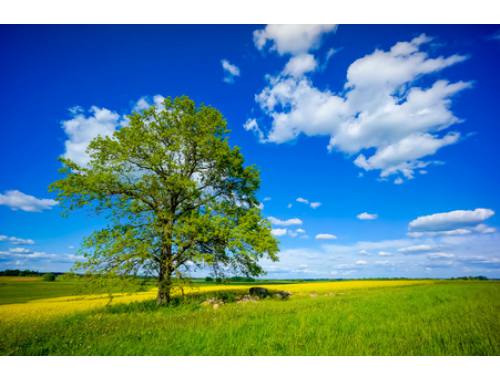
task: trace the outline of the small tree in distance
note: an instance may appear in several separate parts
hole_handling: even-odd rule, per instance
[[[53,273],[45,273],[42,277],[43,281],[52,282],[56,280],[56,275]]]
[[[277,261],[278,244],[271,232],[269,222],[261,216],[256,195],[260,182],[258,170],[254,166],[244,167],[243,157],[238,148],[229,146],[225,119],[217,109],[205,106],[198,107],[187,96],[173,99],[166,98],[161,107],[153,106],[140,113],[135,112],[128,117],[128,124],[115,132],[112,137],[98,137],[89,144],[88,151],[91,160],[84,167],[66,158],[61,158],[63,178],[53,183],[50,189],[57,192],[57,198],[67,211],[90,205],[96,212],[108,215],[109,225],[86,238],[82,248],[85,260],[75,267],[91,273],[122,275],[155,273],[158,279],[158,304],[170,303],[174,276],[179,276],[190,267],[210,266],[216,274],[229,269],[247,276],[256,276],[264,272],[257,262],[264,256]]]

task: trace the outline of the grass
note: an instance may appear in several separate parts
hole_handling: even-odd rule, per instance
[[[222,293],[229,295],[246,292],[247,288],[256,284],[198,286],[188,289],[189,296],[186,301],[176,306],[159,308],[154,303],[154,290],[138,293],[117,295],[109,307],[105,295],[41,298],[23,303],[0,305],[0,353],[4,355],[500,355],[500,282],[486,281],[417,281],[353,281],[280,284],[265,284],[266,289],[291,291],[294,295],[287,302],[273,299],[246,303],[227,303],[217,309],[201,305],[201,299]]]

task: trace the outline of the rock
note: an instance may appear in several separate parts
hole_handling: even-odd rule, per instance
[[[210,298],[201,303],[202,306],[212,306],[214,310],[215,309],[219,308],[220,306],[224,304],[224,303],[222,300],[214,298]]]
[[[238,303],[254,302],[258,301],[259,298],[255,296],[248,295],[244,295],[244,296],[240,298],[237,302]]]
[[[265,288],[261,287],[253,287],[249,289],[249,293],[251,296],[255,296],[259,298],[265,298],[269,296],[271,296],[270,295],[269,291]]]
[[[287,300],[291,294],[291,293],[284,291],[278,291],[274,293],[273,292],[273,297],[276,298],[283,300]]]

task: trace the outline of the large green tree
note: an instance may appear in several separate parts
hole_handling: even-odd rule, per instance
[[[97,213],[105,213],[110,221],[106,227],[95,232],[85,239],[82,248],[85,259],[79,266],[91,273],[106,273],[116,275],[155,273],[158,279],[158,304],[170,303],[175,277],[194,267],[209,267],[218,275],[227,271],[252,276],[264,273],[258,262],[263,256],[277,261],[278,244],[271,232],[269,222],[261,216],[256,193],[260,184],[259,171],[253,166],[244,167],[244,158],[238,148],[229,146],[226,122],[218,110],[207,106],[197,106],[188,96],[173,99],[166,98],[161,106],[153,106],[142,112],[135,112],[128,116],[126,125],[120,128],[110,137],[97,137],[88,145],[89,163],[83,166],[61,157],[63,178],[50,185],[66,211],[90,205]]]

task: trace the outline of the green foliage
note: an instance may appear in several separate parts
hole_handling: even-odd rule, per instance
[[[40,276],[41,274],[42,273],[35,271],[27,270],[9,269],[5,269],[7,270],[0,271],[0,276],[10,276],[21,277]]]
[[[205,278],[205,282],[213,282],[214,280],[212,277],[208,276],[206,277]]]
[[[50,282],[52,282],[56,280],[56,275],[53,273],[46,273],[42,276],[43,280],[43,281]]]
[[[159,308],[150,301],[112,307],[48,322],[22,321],[11,324],[0,324],[0,354],[23,355],[466,355],[500,355],[500,300],[498,296],[500,281],[442,281],[434,284],[351,291],[333,296],[301,297],[292,296],[287,303],[272,299],[251,303],[228,303],[216,309],[189,303],[167,308]],[[226,291],[225,299],[232,300]]]
[[[157,274],[160,281],[160,292],[169,296],[173,277],[181,277],[192,268],[210,266],[216,275],[226,271],[233,271],[248,276],[256,276],[264,272],[257,262],[264,256],[276,261],[278,248],[276,239],[272,236],[269,222],[261,216],[256,195],[260,182],[258,170],[252,166],[245,167],[243,157],[238,147],[231,147],[228,141],[226,123],[221,113],[212,107],[202,106],[198,107],[187,96],[173,99],[167,98],[161,107],[152,107],[140,113],[134,113],[128,117],[128,124],[114,133],[112,137],[98,137],[90,143],[88,150],[91,160],[86,166],[80,166],[68,159],[62,158],[64,177],[51,185],[51,189],[57,193],[57,199],[67,211],[82,207],[90,207],[108,217],[109,223],[107,227],[95,232],[85,240],[82,251],[86,259],[75,268],[93,273],[104,273],[112,275]]]

